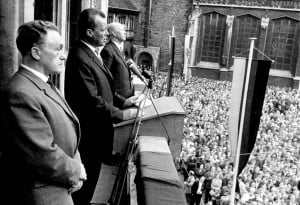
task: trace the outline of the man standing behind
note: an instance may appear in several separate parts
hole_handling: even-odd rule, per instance
[[[81,188],[83,182],[86,178],[85,171],[77,148],[80,139],[80,128],[78,119],[53,85],[47,85],[49,75],[59,73],[63,70],[65,58],[62,39],[56,26],[50,22],[40,21],[37,20],[21,25],[18,30],[18,36],[16,40],[17,46],[23,58],[20,68],[3,90],[1,98],[1,143],[3,150],[3,156],[1,170],[4,174],[1,174],[0,203],[2,205],[22,204],[39,205],[73,205],[71,193]]]
[[[130,97],[134,95],[134,86],[133,88],[131,73],[129,69],[132,69],[135,74],[139,77],[145,82],[145,80],[138,70],[136,66],[134,66],[135,63],[131,60],[126,61],[123,52],[123,45],[126,38],[126,34],[125,25],[121,24],[117,22],[113,22],[108,25],[109,38],[110,40],[105,46],[101,52],[101,56],[104,63],[111,72],[113,76],[115,89],[118,94],[126,98]]]
[[[107,33],[106,26],[107,28],[105,14],[99,10],[90,8],[82,11],[79,18],[78,26],[79,36],[80,40],[75,43],[72,47],[67,58],[65,78],[65,92],[66,98],[72,108],[78,116],[82,129],[82,137],[79,149],[82,154],[81,156],[86,168],[88,178],[81,190],[74,195],[75,204],[80,205],[84,205],[89,204],[98,180],[101,163],[111,164],[113,158],[112,154],[113,148],[113,138],[114,134],[113,123],[134,118],[137,112],[137,108],[132,108],[124,110],[120,110],[116,105],[123,108],[131,106],[135,103],[134,98],[125,99],[115,94],[113,82],[113,78],[109,70],[104,66],[98,50],[98,46],[104,46]]]

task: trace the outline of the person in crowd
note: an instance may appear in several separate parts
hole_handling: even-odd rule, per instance
[[[213,205],[219,204],[220,198],[221,189],[222,185],[222,179],[220,177],[221,173],[217,172],[219,173],[216,173],[212,180],[210,194],[212,197],[212,199]]]
[[[204,186],[205,177],[203,176],[199,177],[201,178],[196,177],[196,181],[194,183],[191,188],[191,196],[190,205],[200,205],[200,204],[202,197],[204,189],[204,188],[203,184]]]
[[[98,179],[101,163],[112,165],[116,159],[113,153],[113,142],[114,132],[113,123],[119,122],[123,120],[127,120],[135,117],[137,112],[136,108],[123,109],[134,105],[136,101],[135,97],[126,99],[121,96],[116,94],[113,82],[113,77],[111,73],[103,63],[101,56],[99,54],[99,47],[105,45],[105,41],[107,34],[106,14],[96,9],[90,8],[82,11],[80,15],[78,23],[79,39],[72,47],[67,58],[65,76],[65,95],[67,100],[74,111],[77,115],[81,124],[82,137],[79,149],[81,152],[82,161],[85,163],[88,179],[82,189],[74,195],[74,201],[79,205],[84,205],[89,203],[92,198]]]
[[[210,171],[206,172],[206,174],[204,184],[204,203],[207,204],[212,201],[211,188],[212,181],[212,177],[213,177]]]
[[[19,27],[16,41],[17,47],[22,56],[21,66],[1,92],[1,143],[3,151],[1,160],[4,164],[1,168],[1,186],[0,205],[24,204],[37,205],[55,205],[60,204],[73,205],[71,194],[80,189],[87,176],[78,151],[78,146],[80,139],[80,125],[78,119],[54,85],[49,80],[49,76],[63,71],[65,59],[63,41],[58,29],[53,23],[39,20],[35,20],[23,24]]]
[[[220,199],[220,205],[229,205],[230,203],[231,192],[232,186],[232,180],[229,180],[227,185],[223,186],[222,185],[220,196],[221,196]]]
[[[191,198],[192,192],[191,194],[191,189],[193,185],[196,180],[196,177],[194,171],[190,170],[189,172],[189,176],[188,177],[184,183],[186,197],[188,204],[191,200]]]
[[[113,22],[108,25],[109,41],[104,47],[101,52],[101,56],[105,65],[109,69],[113,76],[115,89],[117,93],[125,98],[130,98],[128,97],[134,96],[134,89],[132,81],[131,70],[139,77],[145,82],[146,82],[144,78],[141,74],[135,62],[131,59],[126,59],[126,58],[123,52],[124,41],[126,40],[126,34],[125,25],[117,22]]]
[[[206,175],[205,174],[205,169],[203,161],[202,163],[198,163],[198,164],[194,171],[195,171],[195,174],[199,177]]]

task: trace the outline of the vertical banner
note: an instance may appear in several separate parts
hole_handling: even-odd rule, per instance
[[[238,136],[239,132],[239,127],[241,115],[242,104],[244,85],[245,87],[246,69],[247,65],[246,58],[236,57],[234,57],[234,62],[233,75],[231,93],[230,107],[229,114],[229,135],[230,139],[231,151],[233,158],[233,162],[235,162],[236,153],[237,149]]]
[[[240,158],[238,168],[238,175],[243,169],[247,163],[253,148],[255,144],[257,133],[259,126],[265,94],[271,63],[271,61],[259,60],[252,60],[251,68],[250,70],[249,85],[247,90],[245,90],[246,72],[248,60],[244,58],[235,58],[233,78],[231,96],[231,101],[229,117],[229,135],[231,144],[232,154],[234,158],[238,155],[240,155]],[[241,125],[242,101],[244,95],[247,95],[245,111],[244,122],[243,126]],[[240,153],[236,153],[236,149],[238,140],[238,134],[240,127],[243,127]]]

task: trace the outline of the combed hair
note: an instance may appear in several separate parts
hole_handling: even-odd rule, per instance
[[[38,20],[34,20],[23,24],[18,28],[16,41],[17,47],[23,57],[24,56],[30,51],[34,44],[41,44],[44,42],[44,38],[48,31],[49,30],[53,30],[59,32],[58,28],[51,22],[47,21]]]
[[[89,8],[82,11],[79,17],[78,25],[79,37],[81,38],[85,38],[86,36],[86,30],[88,29],[92,29],[93,31],[95,27],[96,27],[94,19],[94,16],[98,15],[102,17],[102,18],[106,18],[106,15],[101,11],[97,9],[91,8]]]
[[[125,24],[122,24],[118,22],[114,22],[110,23],[107,27],[107,29],[110,35],[113,34],[111,33],[117,30],[121,27],[124,27],[125,29]]]

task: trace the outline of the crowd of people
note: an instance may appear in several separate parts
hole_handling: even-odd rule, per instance
[[[178,170],[183,176],[187,200],[191,204],[218,204],[222,205],[229,204],[230,200],[231,187],[233,179],[233,163],[228,130],[231,87],[231,82],[192,77],[187,80],[176,74],[173,79],[171,95],[178,97],[187,112],[184,122],[181,156],[176,160],[180,165]],[[300,99],[297,90],[293,89],[268,86],[266,91],[263,109],[255,146],[250,156],[248,163],[238,178],[240,191],[235,197],[238,204],[247,205],[261,204],[280,205],[293,205],[300,204],[299,195],[300,165],[300,148],[299,144],[300,138]],[[167,75],[160,72],[156,77],[152,93],[154,98],[165,96]]]

